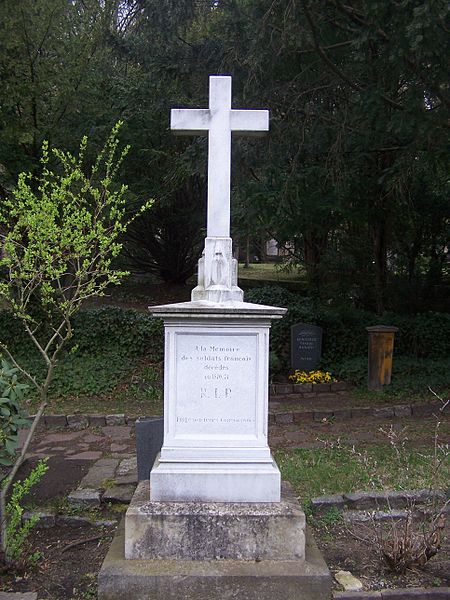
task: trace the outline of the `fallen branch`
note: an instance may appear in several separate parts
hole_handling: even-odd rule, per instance
[[[62,548],[61,553],[63,553],[68,550],[79,545],[90,542],[100,540],[103,538],[103,535],[98,535],[87,538],[80,539],[70,543],[69,544]]]

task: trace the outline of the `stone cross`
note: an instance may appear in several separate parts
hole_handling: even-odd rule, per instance
[[[231,132],[242,135],[255,135],[262,134],[269,130],[269,110],[231,109],[231,76],[209,76],[209,109],[171,109],[171,129],[181,134],[194,135],[208,135],[208,180],[207,237],[230,237],[230,187],[231,165]]]

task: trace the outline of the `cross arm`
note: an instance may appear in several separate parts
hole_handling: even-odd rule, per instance
[[[237,135],[256,136],[256,137],[264,135],[269,129],[269,110],[264,110],[242,109],[237,110],[231,109],[231,131]]]
[[[171,116],[170,127],[176,135],[206,135],[209,128],[210,118],[210,113],[209,109],[171,109]]]

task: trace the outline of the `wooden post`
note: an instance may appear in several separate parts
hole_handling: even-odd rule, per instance
[[[399,331],[397,327],[389,326],[380,325],[365,328],[369,333],[368,348],[368,389],[378,391],[382,390],[384,385],[389,385],[391,382],[393,352],[395,332]]]

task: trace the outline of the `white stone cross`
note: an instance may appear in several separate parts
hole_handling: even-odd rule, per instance
[[[241,135],[260,135],[269,130],[269,110],[253,110],[249,109],[237,110],[231,108],[231,76],[209,76],[209,109],[171,109],[171,129],[181,134],[203,135],[208,134],[208,195],[207,218],[207,237],[230,237],[230,187],[231,165],[231,133],[235,132]]]

